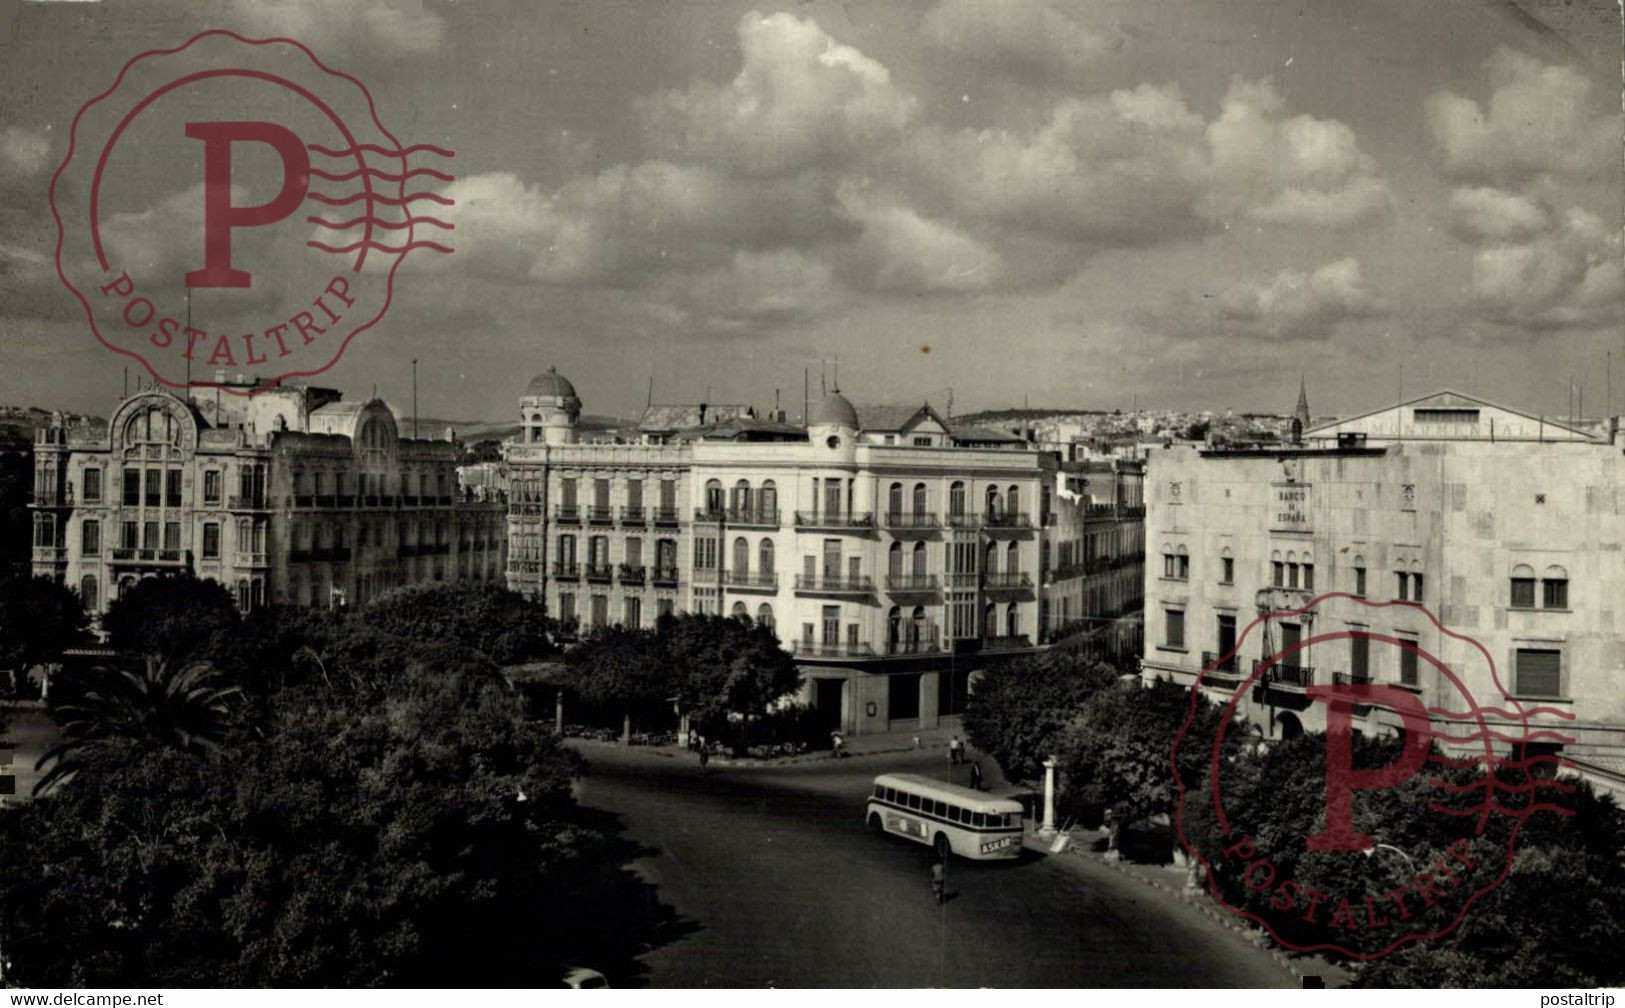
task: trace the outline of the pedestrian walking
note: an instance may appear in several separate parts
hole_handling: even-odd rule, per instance
[[[939,905],[945,901],[945,884],[946,868],[943,860],[933,861],[931,869],[931,884],[935,900]]]
[[[843,754],[844,740],[839,732],[831,732],[832,746],[832,758],[840,758]]]
[[[948,747],[950,762],[954,767],[963,764],[963,744],[957,734],[952,737]]]
[[[971,787],[976,790],[982,790],[983,778],[983,773],[979,761],[971,763],[970,776]]]
[[[710,757],[710,753],[708,748],[702,746],[699,750],[699,764],[702,775],[706,773]]]

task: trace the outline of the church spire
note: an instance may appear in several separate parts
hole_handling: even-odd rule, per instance
[[[1300,388],[1296,406],[1293,416],[1301,425],[1301,429],[1307,429],[1310,419],[1304,376],[1300,372]]]

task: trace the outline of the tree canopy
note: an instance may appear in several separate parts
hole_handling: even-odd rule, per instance
[[[1042,761],[1053,754],[1061,733],[1087,699],[1119,676],[1115,669],[1063,655],[1048,655],[989,668],[977,681],[964,715],[964,729],[973,746],[993,756],[1011,781],[1032,781],[1042,777]]]
[[[0,668],[13,672],[20,678],[23,671],[32,666],[53,659],[64,648],[85,639],[89,619],[77,594],[49,577],[16,575],[0,578]]]
[[[747,719],[763,716],[771,706],[799,688],[802,679],[793,659],[781,646],[772,628],[745,618],[693,614],[664,617],[656,629],[671,666],[677,691],[685,707],[701,720],[715,720],[734,713]]]
[[[102,626],[112,647],[132,656],[150,657],[170,666],[178,666],[203,652],[217,634],[234,631],[239,621],[239,613],[228,591],[217,582],[189,574],[141,579],[120,593],[102,616]]]
[[[553,626],[540,604],[504,587],[487,584],[438,583],[407,587],[388,592],[369,603],[360,615],[367,625],[408,640],[453,642],[483,653],[498,664],[515,664],[553,655],[556,651],[551,636]]]

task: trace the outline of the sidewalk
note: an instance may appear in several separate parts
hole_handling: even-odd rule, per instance
[[[943,761],[947,761],[946,751],[950,739],[957,734],[964,741],[964,732],[954,725],[913,732],[895,732],[856,736],[843,736],[846,756],[854,758],[903,752],[936,750],[941,752]],[[799,755],[769,759],[716,757],[711,760],[714,765],[732,767],[779,766],[833,758],[830,750],[824,749]],[[983,758],[987,766],[996,769],[990,757],[982,757],[974,753],[966,742],[966,761]],[[675,747],[665,747],[678,754],[684,751]]]
[[[1108,858],[1105,853],[1093,850],[1094,843],[1105,836],[1103,832],[1078,828],[1066,833],[1068,841],[1062,852],[1052,853],[1053,840],[1039,838],[1034,830],[1024,835],[1024,846],[1075,872],[1081,871],[1083,860],[1110,867],[1157,891],[1167,900],[1180,902],[1192,912],[1197,913],[1245,938],[1249,943],[1270,954],[1281,967],[1301,982],[1305,976],[1319,976],[1327,988],[1346,988],[1354,976],[1347,968],[1319,956],[1281,950],[1264,931],[1217,904],[1205,889],[1190,890],[1185,887],[1186,870],[1175,865],[1160,866],[1140,864],[1117,858]]]

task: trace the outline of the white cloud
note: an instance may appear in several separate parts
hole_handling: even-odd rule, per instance
[[[1486,105],[1448,91],[1433,95],[1425,105],[1429,121],[1449,172],[1457,177],[1485,181],[1524,181],[1544,173],[1573,174],[1617,170],[1621,131],[1616,109],[1608,114],[1593,105],[1591,81],[1574,67],[1546,64],[1503,46],[1486,63],[1493,90]]]
[[[814,255],[795,249],[780,249],[764,252],[738,251],[727,264],[706,272],[690,283],[681,283],[681,303],[692,322],[709,331],[754,332],[762,328],[813,318],[837,298],[833,267]]]
[[[1282,100],[1271,82],[1235,80],[1225,96],[1220,116],[1206,128],[1212,170],[1202,210],[1209,217],[1222,220],[1238,217],[1272,224],[1332,226],[1350,225],[1377,217],[1389,210],[1388,186],[1379,178],[1374,160],[1360,149],[1353,130],[1344,123],[1302,115],[1281,119]]]
[[[685,91],[665,91],[646,103],[645,120],[651,132],[674,151],[756,175],[789,174],[806,168],[839,163],[874,144],[891,140],[912,118],[916,100],[895,85],[886,67],[854,48],[838,43],[812,20],[781,13],[764,16],[751,11],[737,25],[744,63],[738,75],[726,86],[696,81]]]
[[[1381,301],[1367,289],[1358,259],[1346,258],[1322,266],[1308,273],[1289,268],[1262,282],[1234,284],[1219,296],[1220,311],[1225,318],[1244,323],[1255,323],[1262,330],[1281,336],[1326,336],[1340,322],[1372,315],[1384,310]]]
[[[0,130],[0,179],[26,179],[39,175],[47,168],[50,158],[50,143],[45,131],[9,126]]]
[[[1457,235],[1468,241],[1505,241],[1527,239],[1548,230],[1552,223],[1552,215],[1540,203],[1528,197],[1491,187],[1459,187],[1451,193],[1449,225]]]
[[[1478,249],[1472,263],[1472,291],[1480,312],[1489,320],[1529,328],[1586,328],[1625,322],[1625,271],[1621,264],[1625,250],[1618,227],[1609,227],[1596,215],[1576,208],[1555,221],[1546,232],[1523,241],[1495,242]]]
[[[319,57],[325,50],[380,51],[389,55],[422,55],[440,49],[447,27],[440,15],[428,9],[422,0],[352,0],[343,4],[326,0],[231,0],[230,6],[236,23],[247,29],[246,34],[284,35],[312,46]]]
[[[959,58],[990,65],[1007,74],[1012,68],[1026,68],[1045,74],[1066,74],[1082,69],[1114,47],[1117,40],[1078,21],[1070,11],[1043,0],[941,0],[925,15],[920,27],[927,39]]]
[[[1003,269],[998,254],[947,223],[931,220],[904,206],[878,201],[855,185],[844,186],[839,195],[844,211],[863,228],[846,263],[851,267],[849,280],[857,285],[881,289],[934,292],[962,292],[992,288],[1002,279]]]

